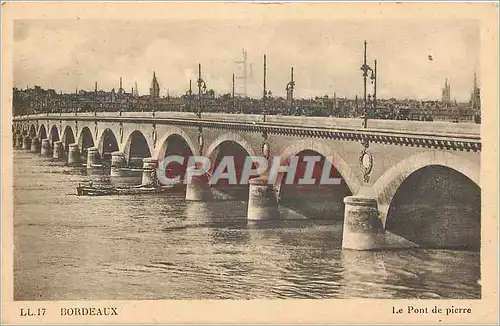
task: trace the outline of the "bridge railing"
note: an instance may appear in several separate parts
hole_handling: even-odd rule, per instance
[[[204,113],[202,117],[204,121],[262,124],[304,127],[345,128],[354,129],[362,131],[362,119],[354,118],[316,117],[292,116],[267,116],[264,123],[262,115],[248,114]],[[368,130],[388,130],[421,133],[434,133],[472,135],[480,135],[480,125],[466,122],[456,123],[441,121],[426,122],[405,120],[374,120],[368,120]],[[120,113],[116,112],[83,112],[85,113],[71,114],[42,114],[19,117],[15,117],[14,120],[20,120],[28,118],[37,118],[41,119],[62,117],[66,118],[77,117],[96,117],[100,118],[113,117],[131,118],[138,119],[144,118],[167,119],[199,120],[195,114],[191,112],[124,112]]]

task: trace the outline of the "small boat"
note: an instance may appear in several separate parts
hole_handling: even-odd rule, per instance
[[[161,193],[166,192],[178,187],[178,185],[155,186],[149,185],[142,185],[130,187],[99,186],[87,185],[83,185],[79,184],[77,187],[77,196],[94,196],[117,195],[125,195],[142,194],[146,194]]]

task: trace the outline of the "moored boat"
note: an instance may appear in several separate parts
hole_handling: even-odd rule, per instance
[[[170,191],[179,186],[173,185],[162,186],[142,185],[130,187],[123,187],[103,186],[83,185],[79,184],[77,187],[77,196],[93,196],[116,195],[125,195],[142,194],[146,194],[161,193]]]

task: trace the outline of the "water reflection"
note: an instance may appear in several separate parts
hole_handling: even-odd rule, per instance
[[[340,255],[340,261],[343,268],[341,272],[343,280],[342,286],[339,290],[341,297],[354,298],[358,297],[365,298],[388,298],[393,297],[386,290],[385,285],[388,275],[383,258],[379,252],[373,252],[349,250],[343,250]]]
[[[279,233],[280,237],[279,245],[288,248],[288,258],[281,271],[281,279],[285,281],[288,286],[281,289],[280,297],[294,297],[299,298],[304,297],[304,293],[310,298],[322,298],[335,297],[338,290],[342,283],[342,276],[341,274],[342,266],[339,261],[339,256],[338,244],[332,240],[339,227],[338,223],[333,225],[313,226],[307,234],[301,234],[301,231],[304,226],[299,224],[295,227],[290,228]]]
[[[480,287],[474,280],[474,276],[479,274],[478,266],[469,259],[461,259],[465,256],[473,257],[475,253],[469,252],[456,252],[441,250],[416,249],[409,251],[358,251],[344,250],[341,255],[342,259],[344,282],[342,292],[344,297],[389,298],[419,298],[423,299],[440,298],[480,298]],[[470,292],[459,293],[467,288]]]
[[[248,230],[242,227],[238,227],[231,225],[232,226],[213,228],[209,231],[212,238],[212,243],[216,245],[222,245],[230,247],[234,249],[239,246],[247,245],[251,240]],[[227,252],[231,252],[231,250],[227,250]]]
[[[370,252],[341,250],[342,222],[333,220],[312,220],[298,211],[280,206],[281,219],[277,221],[253,223],[246,221],[247,202],[236,198],[203,202],[185,202],[183,191],[154,195],[85,197],[74,194],[76,185],[92,177],[98,182],[107,183],[106,174],[89,171],[83,167],[70,167],[30,153],[16,151],[14,169],[14,299],[19,300],[145,299],[246,299],[279,298],[345,298],[350,297],[389,298],[479,298],[481,289],[477,282],[480,277],[479,253],[447,250],[413,250]]]

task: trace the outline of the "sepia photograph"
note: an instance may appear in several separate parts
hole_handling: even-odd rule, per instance
[[[50,312],[61,318],[121,315],[115,300],[250,302],[257,300],[292,302],[357,299],[432,300],[433,304],[387,306],[387,315],[461,317],[475,314],[468,302],[494,298],[485,294],[485,204],[491,215],[486,229],[497,231],[495,192],[485,203],[485,182],[497,183],[485,171],[486,152],[484,132],[494,117],[484,110],[497,110],[488,83],[498,72],[485,66],[484,22],[479,14],[462,17],[425,15],[415,18],[352,16],[352,11],[329,17],[339,3],[310,6],[301,17],[299,3],[284,7],[248,3],[234,8],[229,4],[166,4],[149,18],[145,10],[134,16],[131,4],[102,4],[77,11],[67,3],[68,15],[33,14],[11,18],[9,55],[8,84],[3,83],[2,190],[10,192],[10,211],[3,211],[3,219],[10,218],[11,300],[22,307],[11,314],[28,323],[44,317],[47,307],[36,302],[111,300],[110,304],[62,304]],[[489,233],[488,256],[497,255],[496,234]],[[477,4],[482,13],[498,13],[498,7]],[[11,188],[6,188],[5,177],[11,178]]]

